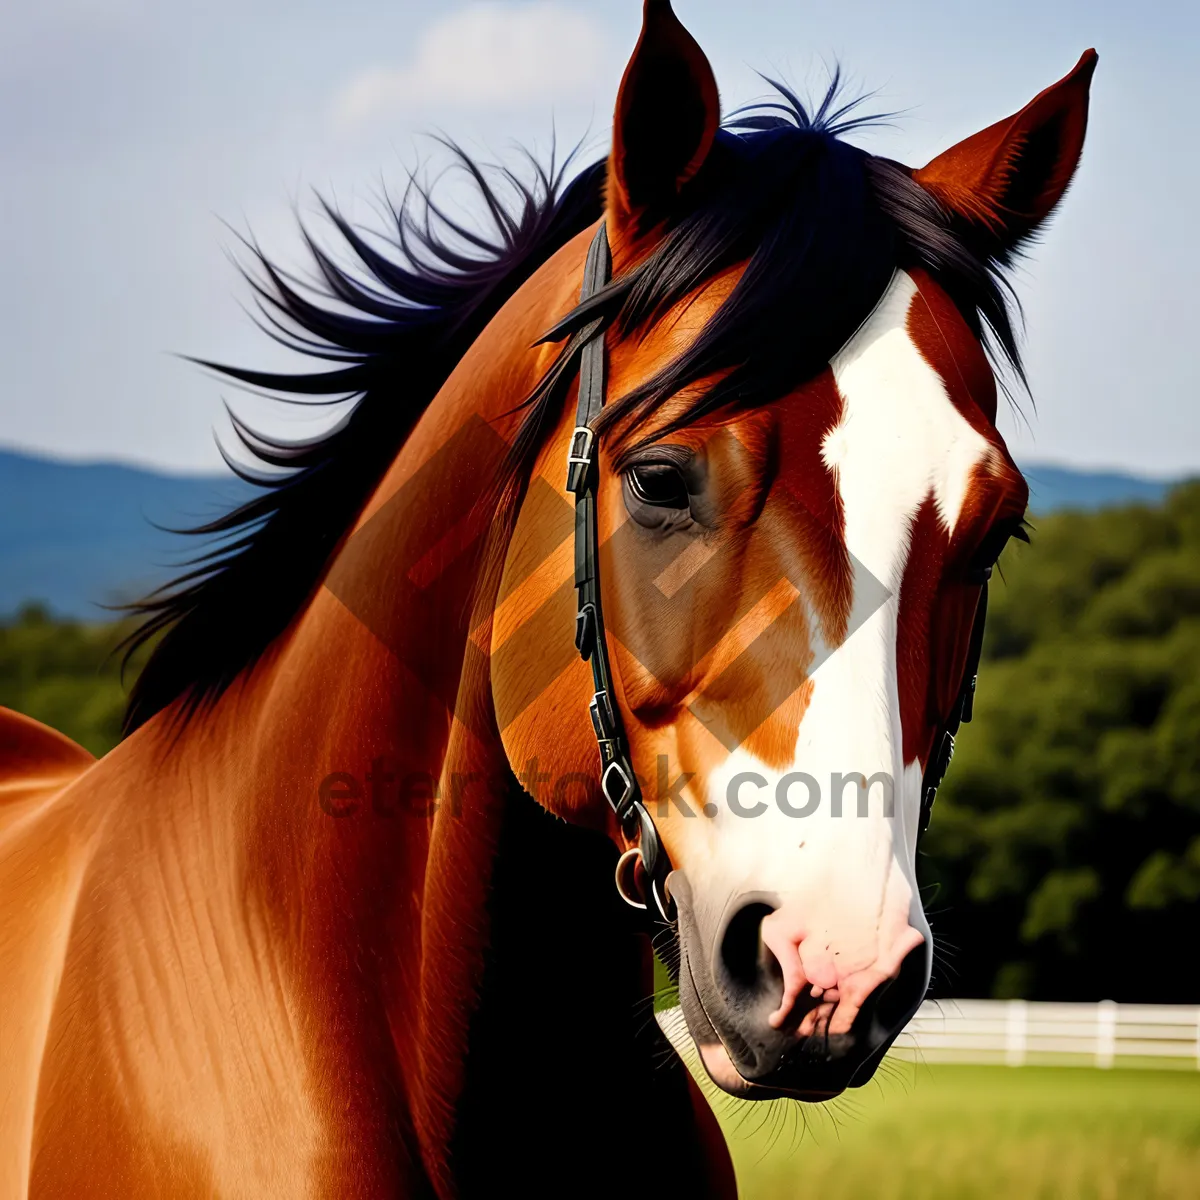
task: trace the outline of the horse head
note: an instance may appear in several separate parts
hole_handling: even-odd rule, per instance
[[[915,859],[923,805],[979,629],[980,588],[1007,539],[1020,535],[1028,490],[996,427],[997,387],[989,352],[1020,370],[1002,274],[1066,191],[1082,151],[1094,52],[1019,112],[958,144],[918,171],[864,152],[839,137],[857,120],[832,90],[815,113],[783,89],[779,103],[722,121],[708,60],[665,2],[647,0],[643,30],[619,89],[603,216],[612,270],[548,335],[566,343],[553,380],[530,397],[527,428],[541,430],[513,530],[492,635],[492,686],[499,710],[520,714],[501,724],[505,750],[514,769],[536,758],[546,778],[582,784],[527,788],[558,816],[607,829],[621,850],[621,893],[674,921],[659,947],[676,975],[687,1028],[714,1083],[737,1096],[824,1099],[867,1080],[928,991],[933,942],[920,897]],[[596,442],[594,518],[611,697],[650,826],[640,833],[613,813],[598,780],[593,674],[579,659],[521,706],[510,698],[527,686],[528,661],[498,652],[519,628],[536,621],[539,648],[571,640],[575,593],[527,566],[563,557],[564,527],[535,496],[574,503],[564,473],[578,434],[566,363],[589,338],[602,337],[607,370],[604,409],[590,428]],[[651,835],[670,864],[659,896],[643,867]]]

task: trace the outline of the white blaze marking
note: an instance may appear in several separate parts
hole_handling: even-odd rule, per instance
[[[810,774],[821,788],[820,808],[802,820],[782,813],[774,801],[778,773],[741,747],[708,782],[719,813],[710,823],[709,861],[688,866],[698,893],[711,893],[711,902],[722,905],[744,891],[775,892],[809,932],[841,948],[841,964],[867,966],[909,922],[929,936],[917,895],[913,857],[921,778],[920,764],[904,764],[896,663],[899,595],[909,552],[911,521],[931,494],[942,522],[951,532],[959,517],[974,469],[992,453],[989,444],[954,407],[942,380],[922,356],[907,331],[908,312],[917,290],[912,278],[899,272],[876,311],[830,365],[844,403],[840,420],[824,439],[822,455],[835,478],[844,510],[846,548],[892,595],[814,672],[812,700],[799,727],[792,771]],[[855,787],[846,786],[841,817],[831,815],[831,776],[856,772],[870,778],[881,771],[895,781],[895,818],[884,817],[880,786],[871,789],[868,817],[858,818]],[[727,803],[727,784],[740,772],[753,772],[768,781],[766,789],[743,783],[739,793],[743,805],[766,800],[767,810],[752,820],[731,812]],[[798,783],[792,789],[792,803],[802,805],[806,790]]]
[[[861,331],[832,361],[833,373],[844,402],[842,418],[825,439],[822,456],[836,475],[845,515],[847,548],[893,592],[898,592],[907,558],[909,524],[921,504],[931,492],[945,528],[953,533],[975,466],[990,456],[990,445],[964,418],[951,401],[944,383],[913,343],[907,329],[907,315],[918,290],[910,277],[900,272],[884,300]]]

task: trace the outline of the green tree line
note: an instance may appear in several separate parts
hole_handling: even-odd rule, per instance
[[[1161,506],[1133,506],[1035,519],[1031,546],[1014,543],[1004,552],[992,595],[974,722],[965,728],[921,855],[924,894],[940,949],[934,987],[940,995],[1196,1002],[1200,992],[1200,491],[1200,482],[1175,489]],[[32,606],[0,629],[0,702],[60,729],[98,755],[116,745],[126,687],[139,662],[121,680],[118,625],[59,622]]]
[[[119,643],[131,626],[118,622],[88,623],[54,620],[40,604],[29,604],[13,620],[0,625],[0,705],[22,712],[60,731],[99,757],[106,753],[120,741],[122,718],[127,691],[146,655],[140,653],[123,669]]]
[[[941,994],[1196,1003],[1200,994],[1200,482],[1176,488],[1161,506],[1133,506],[1035,519],[1031,545],[1013,543],[1005,552],[993,588],[973,724],[963,728],[951,773],[937,802],[925,852],[926,901],[936,934],[948,944],[937,982]]]

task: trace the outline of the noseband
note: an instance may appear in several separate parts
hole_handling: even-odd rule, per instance
[[[582,329],[576,425],[569,448],[567,488],[575,497],[574,561],[577,598],[575,645],[583,660],[591,664],[594,695],[588,707],[601,761],[601,789],[619,821],[624,837],[637,849],[622,856],[622,866],[637,852],[655,903],[664,920],[674,924],[675,914],[666,884],[672,866],[647,808],[633,766],[620,711],[615,701],[600,592],[597,511],[598,457],[594,425],[604,406],[606,389],[603,317],[598,317]],[[984,567],[971,581],[981,585],[962,685],[950,712],[936,734],[923,779],[918,836],[925,834],[936,795],[950,763],[961,724],[971,720],[987,607],[987,584],[992,568]],[[587,301],[610,281],[611,255],[605,224],[601,223],[587,254],[580,300]],[[618,868],[618,889],[623,898],[638,907],[649,908],[631,898],[620,882],[621,867]]]

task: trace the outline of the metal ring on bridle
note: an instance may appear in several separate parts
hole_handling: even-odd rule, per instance
[[[642,861],[641,850],[635,846],[624,851],[617,861],[614,876],[618,893],[624,901],[632,907],[643,910],[648,908],[646,901],[640,898],[643,890],[637,886],[637,871]]]

